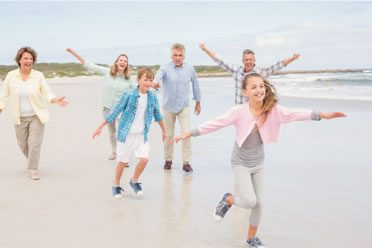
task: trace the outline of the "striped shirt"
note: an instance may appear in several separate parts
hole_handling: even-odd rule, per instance
[[[239,66],[232,64],[224,59],[220,56],[219,55],[215,55],[214,59],[217,64],[223,69],[231,73],[233,78],[235,82],[235,104],[242,104],[247,101],[247,98],[243,95],[242,88],[242,83],[244,79],[244,78],[247,74],[256,73],[257,73],[264,77],[267,77],[275,72],[279,71],[280,70],[285,67],[284,61],[280,61],[270,66],[268,66],[254,67],[254,69],[248,72],[244,72],[244,66]]]
[[[110,112],[106,115],[105,120],[110,123],[115,120],[118,115],[122,113],[119,124],[117,136],[117,141],[124,143],[129,132],[132,124],[135,118],[138,106],[138,100],[140,96],[138,88],[129,90],[124,93],[117,104],[112,108]],[[154,118],[156,122],[163,120],[160,110],[158,100],[156,94],[148,90],[147,95],[147,106],[145,109],[146,113],[145,114],[144,140],[145,144],[149,138],[147,136],[151,126],[152,118]]]

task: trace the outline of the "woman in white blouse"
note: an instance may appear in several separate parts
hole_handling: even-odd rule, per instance
[[[32,69],[33,64],[36,62],[37,54],[31,47],[23,47],[18,50],[15,60],[18,64],[19,68],[8,72],[0,92],[0,114],[10,100],[12,106],[11,113],[11,117],[15,125],[16,134],[18,143],[23,153],[28,160],[28,168],[31,179],[39,180],[38,169],[41,147],[44,131],[44,125],[49,119],[48,107],[46,101],[53,104],[55,103],[62,107],[64,107],[68,105],[64,97],[57,98],[52,92],[46,82],[44,75],[40,72]]]

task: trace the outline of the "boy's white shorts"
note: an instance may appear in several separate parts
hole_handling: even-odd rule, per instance
[[[149,156],[149,142],[144,143],[144,134],[128,134],[126,138],[126,139],[125,143],[117,141],[117,160],[124,163],[129,163],[131,155],[134,153],[137,158],[148,158]]]

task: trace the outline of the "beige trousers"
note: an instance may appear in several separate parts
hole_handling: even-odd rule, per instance
[[[111,122],[112,123],[107,123],[109,133],[109,137],[113,153],[116,153],[117,147],[116,129],[116,122],[118,122],[118,117],[116,120]],[[110,109],[106,107],[103,107],[103,117],[105,117],[110,111]]]
[[[16,136],[19,146],[21,150],[28,160],[28,169],[32,172],[36,172],[38,168],[39,163],[41,146],[43,138],[45,125],[41,123],[38,117],[35,115],[28,117],[20,117],[20,121],[21,121],[20,125],[15,125]]]
[[[182,133],[188,132],[190,129],[190,107],[185,107],[179,113],[169,112],[163,108],[164,122],[165,127],[166,131],[166,140],[164,143],[164,159],[168,161],[174,160],[173,159],[174,144],[169,144],[170,140],[174,137],[174,133],[176,117],[178,119]],[[182,156],[183,162],[190,162],[192,157],[192,153],[191,138],[182,141]]]

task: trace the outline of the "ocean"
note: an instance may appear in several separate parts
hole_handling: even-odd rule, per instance
[[[367,70],[363,72],[329,73],[319,73],[297,74],[275,75],[269,77],[269,80],[276,86],[279,96],[291,96],[309,98],[339,99],[356,100],[363,100],[372,101],[372,70]],[[219,87],[234,88],[234,82],[232,77],[221,77],[219,78],[201,78],[200,80],[202,89],[210,87]]]

